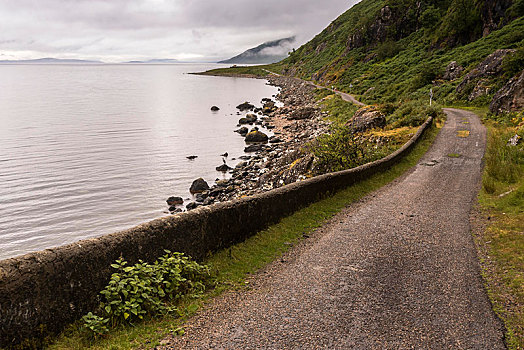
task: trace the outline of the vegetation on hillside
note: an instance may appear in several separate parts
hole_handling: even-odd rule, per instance
[[[335,86],[340,90],[356,94],[363,101],[371,104],[406,100],[429,99],[429,91],[433,88],[435,98],[442,103],[447,103],[460,101],[475,105],[484,105],[511,75],[522,69],[522,48],[524,44],[524,22],[522,0],[509,1],[459,0],[422,1],[406,0],[364,0],[342,15],[311,41],[299,48],[283,61],[270,66],[271,70]],[[513,70],[505,68],[505,74],[494,77],[484,84],[490,89],[488,95],[477,101],[467,101],[467,97],[456,93],[455,88],[462,81],[462,77],[496,49],[518,49],[517,53],[507,58],[513,62]],[[443,80],[443,75],[450,61],[455,61],[465,69],[461,77],[453,81]],[[502,17],[496,17],[497,23],[493,24],[485,18],[493,5],[502,2],[507,8]],[[489,32],[491,27],[491,34],[482,37],[483,31]]]

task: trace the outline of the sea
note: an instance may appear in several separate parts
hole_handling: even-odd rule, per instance
[[[238,161],[232,160],[244,154],[245,141],[235,131],[239,117],[236,105],[248,101],[259,106],[263,97],[271,97],[278,93],[278,88],[268,85],[267,80],[207,76],[188,74],[225,66],[216,64],[120,64],[64,65],[60,64],[22,65],[0,65],[0,260],[122,230],[169,214],[166,199],[170,196],[181,196],[187,204],[193,199],[188,189],[194,180],[202,176],[211,186],[216,180],[229,176],[214,169],[223,163],[222,153],[228,152],[227,164],[234,167]],[[221,109],[216,112],[210,111],[213,104]],[[198,156],[193,161],[186,158],[193,155]]]

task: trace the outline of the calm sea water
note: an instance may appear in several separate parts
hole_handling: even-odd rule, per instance
[[[227,151],[232,158],[243,154],[244,140],[234,131],[238,118],[235,106],[247,100],[258,105],[263,97],[270,97],[278,91],[261,80],[190,75],[185,73],[206,70],[216,65],[0,65],[0,259],[6,258],[120,230],[167,214],[166,197],[173,195],[190,199],[188,188],[195,178],[202,177],[212,184],[215,179],[224,177],[214,169],[223,162],[220,154]],[[212,104],[221,107],[219,112],[210,112]],[[199,155],[193,162],[185,158],[189,155]],[[229,165],[233,166],[237,163],[230,160]]]

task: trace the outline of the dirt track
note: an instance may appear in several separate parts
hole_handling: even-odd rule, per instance
[[[473,113],[446,108],[448,120],[431,148],[418,165],[401,178],[343,211],[315,233],[310,241],[292,249],[283,262],[275,262],[251,281],[253,288],[248,291],[227,293],[188,322],[185,336],[163,340],[167,349],[504,349],[502,325],[493,313],[482,285],[476,254],[469,227],[469,213],[479,187],[482,158],[485,146],[485,129]]]

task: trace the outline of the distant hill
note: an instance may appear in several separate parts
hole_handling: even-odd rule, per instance
[[[254,48],[252,48],[230,59],[221,61],[218,63],[237,64],[265,64],[274,63],[280,61],[288,56],[288,52],[292,50],[292,45],[296,39],[294,35],[293,37],[285,38],[277,40],[266,42]]]
[[[68,59],[46,58],[39,58],[41,59],[18,60],[0,60],[0,64],[100,64],[104,62],[92,60]]]
[[[123,63],[132,64],[168,64],[179,63],[179,61],[175,59],[149,59],[151,60],[141,61],[136,60],[125,62]]]

